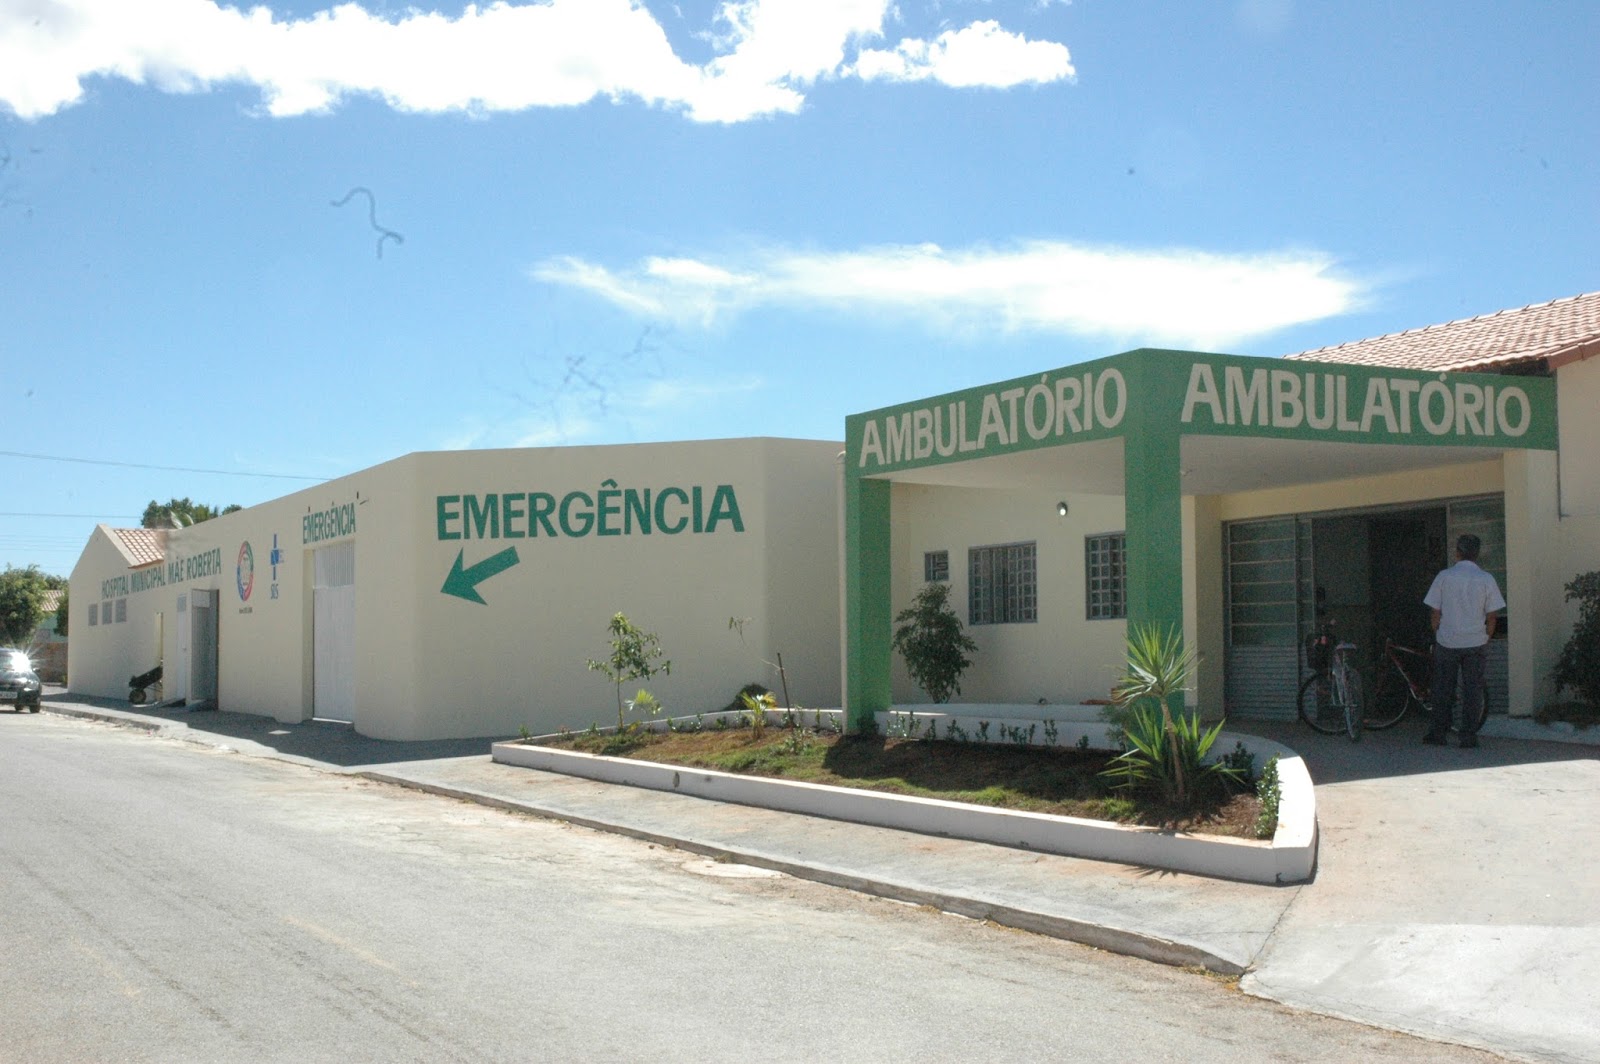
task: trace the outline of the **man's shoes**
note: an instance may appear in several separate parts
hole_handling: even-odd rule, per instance
[[[1422,742],[1427,745],[1442,746],[1446,745],[1446,740],[1444,735],[1428,732],[1422,737]]]
[[[1477,748],[1479,745],[1478,736],[1474,733],[1464,733],[1460,736],[1458,744],[1460,748],[1467,749]]]

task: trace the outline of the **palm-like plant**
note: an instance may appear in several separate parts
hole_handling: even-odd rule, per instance
[[[1127,657],[1125,671],[1112,690],[1118,721],[1131,748],[1118,757],[1118,763],[1105,774],[1119,778],[1124,788],[1158,783],[1171,801],[1187,806],[1192,796],[1191,780],[1203,776],[1226,776],[1234,772],[1225,765],[1203,763],[1223,726],[1222,722],[1204,731],[1195,715],[1181,711],[1176,721],[1170,704],[1186,690],[1196,668],[1196,655],[1175,628],[1163,630],[1153,625],[1132,625],[1127,638]]]

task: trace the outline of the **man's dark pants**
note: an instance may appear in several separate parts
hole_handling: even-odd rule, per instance
[[[1433,649],[1431,695],[1432,714],[1429,735],[1443,737],[1452,727],[1452,715],[1459,677],[1461,683],[1463,735],[1476,734],[1476,727],[1467,728],[1465,724],[1477,721],[1482,712],[1484,693],[1484,675],[1489,645],[1466,648],[1451,648],[1437,645]]]

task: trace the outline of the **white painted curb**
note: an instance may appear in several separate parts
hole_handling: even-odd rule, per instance
[[[1238,741],[1256,755],[1258,766],[1277,754],[1281,787],[1280,822],[1274,838],[1270,841],[1175,833],[1158,829],[778,779],[765,778],[591,754],[514,741],[492,744],[492,758],[498,763],[784,811],[1065,855],[1265,884],[1295,883],[1309,879],[1314,869],[1317,839],[1314,790],[1302,759],[1291,750],[1271,741],[1235,733],[1223,733],[1216,748],[1230,752]]]

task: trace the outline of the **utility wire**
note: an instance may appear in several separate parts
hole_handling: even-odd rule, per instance
[[[137,519],[136,515],[118,514],[119,515],[97,514],[39,513],[35,512],[0,512],[0,517],[68,518],[79,519],[133,520]]]
[[[0,450],[0,457],[6,457],[138,469],[261,478],[284,479],[321,482],[331,479],[325,476],[305,476],[274,473],[267,473],[171,466],[39,454]]]

